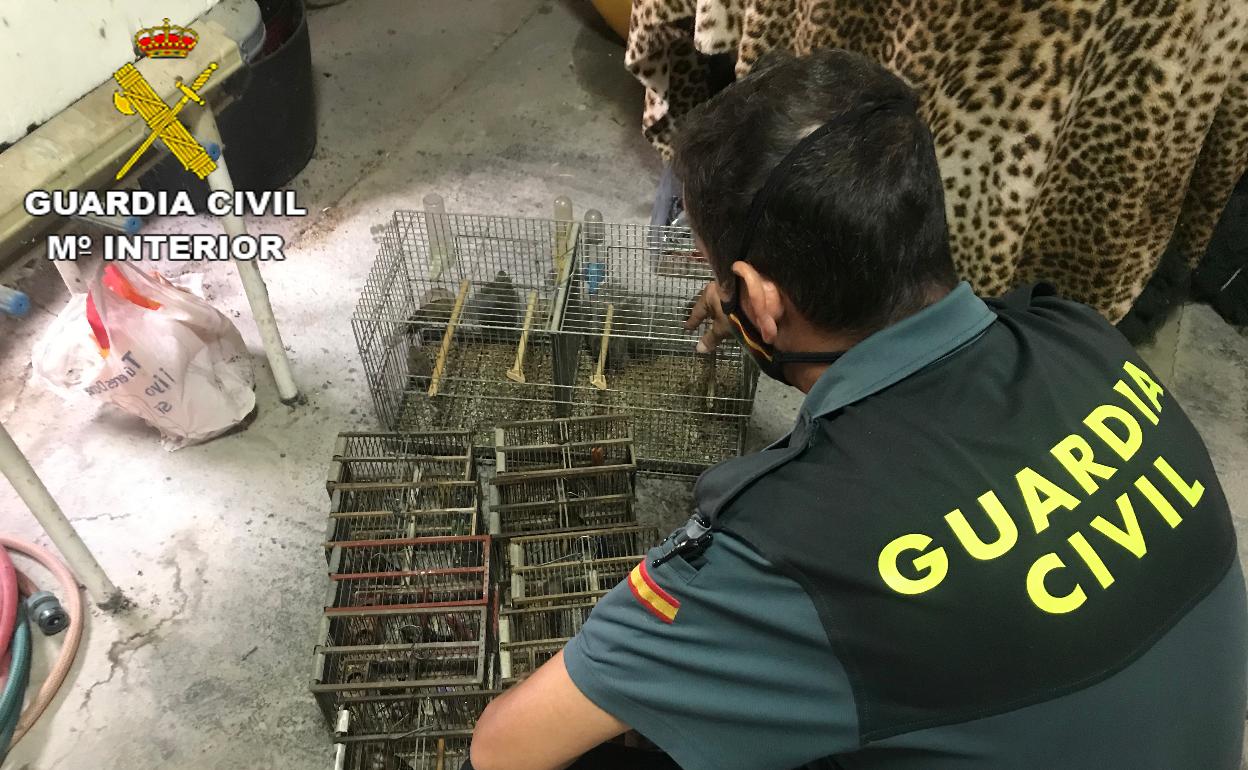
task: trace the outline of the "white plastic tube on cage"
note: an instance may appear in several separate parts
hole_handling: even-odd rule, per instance
[[[456,262],[452,244],[453,237],[449,231],[444,200],[440,194],[428,193],[422,200],[425,216],[425,224],[429,239],[429,280],[434,283],[440,280],[447,267]]]

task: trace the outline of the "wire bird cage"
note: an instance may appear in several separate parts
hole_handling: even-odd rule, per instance
[[[338,770],[458,770],[468,758],[472,735],[470,731],[419,734],[393,739],[370,738],[358,741],[348,740],[338,744],[334,768]]]
[[[696,258],[688,229],[453,214],[399,211],[381,242],[379,253],[352,321],[374,403],[383,425],[393,429],[419,429],[429,425],[461,425],[472,431],[477,451],[489,451],[489,428],[503,422],[616,413],[631,414],[638,466],[650,472],[692,475],[743,450],[758,372],[736,343],[724,343],[714,354],[696,354],[697,332],[682,329],[693,299],[712,275],[706,264]]]
[[[374,738],[402,738],[417,734],[471,731],[488,703],[499,694],[499,690],[479,690],[460,688],[436,688],[413,693],[352,695],[341,698],[335,728],[336,738],[355,740]]]
[[[585,623],[594,606],[595,601],[576,601],[552,606],[536,606],[504,610],[501,614],[499,626],[500,660],[500,676],[504,687],[517,683],[560,651]]]
[[[419,429],[432,424],[460,425],[474,431],[475,446],[485,451],[490,446],[492,425],[519,417],[533,419],[557,416],[557,402],[568,403],[567,394],[557,397],[555,383],[571,376],[556,377],[556,369],[575,367],[573,361],[558,360],[554,333],[572,262],[577,227],[573,222],[427,212],[398,211],[381,240],[380,251],[352,321],[378,414],[384,425],[400,429]]]
[[[496,474],[491,483],[490,526],[491,534],[502,537],[568,529],[604,527],[636,523],[632,474],[630,466],[606,466],[563,470],[559,469]]]
[[[488,606],[428,607],[403,610],[353,610],[324,614],[314,661],[314,674],[311,688],[327,718],[332,721],[345,698],[420,691],[426,688],[480,688],[489,682],[491,619]]]
[[[480,509],[478,483],[474,480],[457,480],[370,485],[366,488],[335,488],[332,493],[327,533],[327,550],[350,541],[364,541],[476,535]]]
[[[752,410],[758,371],[735,341],[725,341],[709,355],[695,352],[700,330],[684,330],[694,299],[713,277],[707,263],[697,258],[690,230],[681,228],[586,222],[579,232],[577,258],[559,331],[580,340],[573,396],[573,414],[624,413],[632,416],[638,464],[648,471],[695,476],[708,466],[741,454]]]
[[[582,530],[512,538],[507,548],[510,574],[510,602],[516,606],[562,603],[595,599],[603,595],[626,577],[628,573],[659,539],[656,528],[634,526],[591,530]]]
[[[427,430],[416,433],[376,432],[342,432],[337,438],[327,480],[327,489],[332,494],[335,489],[368,489],[397,483],[444,479],[449,480],[472,480],[475,473],[470,434],[461,430]]]
[[[495,428],[494,452],[497,473],[612,466],[635,468],[631,420],[624,415],[602,415],[589,417],[503,423]]]
[[[495,429],[496,473],[491,484],[490,534],[504,536],[560,529],[622,525],[636,522],[633,506],[635,468],[630,418],[617,415],[503,423]]]
[[[329,584],[326,614],[350,614],[361,609],[392,611],[429,607],[488,603],[490,578],[490,538],[486,536],[460,536],[345,542],[332,548],[329,563]]]

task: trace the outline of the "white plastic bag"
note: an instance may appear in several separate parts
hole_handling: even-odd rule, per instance
[[[160,430],[164,448],[172,450],[209,440],[241,422],[255,407],[254,380],[250,357],[236,327],[223,315],[205,301],[172,285],[157,273],[150,276],[128,263],[111,263],[91,283],[89,295],[75,295],[33,349],[34,371],[61,392],[82,392],[139,417]]]

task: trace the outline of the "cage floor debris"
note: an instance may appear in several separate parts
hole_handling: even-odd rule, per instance
[[[707,466],[736,456],[743,422],[748,420],[750,397],[739,365],[721,360],[715,368],[714,400],[702,396],[706,391],[703,364],[697,357],[668,354],[657,354],[629,362],[615,371],[605,372],[610,386],[605,392],[587,386],[596,364],[582,356],[576,375],[577,393],[571,413],[578,416],[611,412],[632,414],[635,449],[638,459],[652,466],[674,464]],[[677,391],[670,393],[654,392],[660,383]],[[683,394],[679,389],[680,383],[689,383]]]
[[[516,383],[506,379],[505,373],[515,363],[516,343],[462,340],[452,345],[448,353],[439,394],[431,399],[427,394],[427,387],[409,388],[403,393],[398,421],[398,430],[419,430],[433,424],[462,426],[472,432],[474,446],[487,447],[493,444],[493,425],[507,421],[556,417],[554,408],[555,388],[549,384],[553,378],[550,349],[529,349],[525,361],[526,384]],[[482,379],[483,374],[497,379]]]

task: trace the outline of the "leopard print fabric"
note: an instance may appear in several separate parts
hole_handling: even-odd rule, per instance
[[[706,54],[736,52],[738,76],[744,75],[764,52],[779,47],[801,54],[818,47],[840,47],[871,56],[908,80],[919,91],[935,140],[944,181],[954,257],[963,276],[983,295],[996,295],[1024,282],[1046,280],[1116,322],[1130,309],[1172,238],[1179,253],[1192,265],[1202,256],[1218,217],[1248,162],[1248,57],[1240,53],[1248,37],[1248,3],[1243,0],[1018,0],[993,4],[974,0],[882,0],[874,4],[841,0],[634,0],[626,64],[647,88],[643,130],[665,155],[682,116],[708,96]]]

